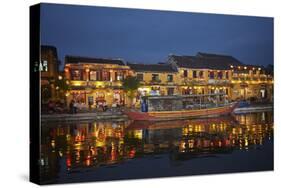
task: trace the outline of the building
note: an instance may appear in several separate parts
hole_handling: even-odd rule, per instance
[[[69,104],[72,99],[85,106],[86,107],[95,108],[100,103],[105,103],[111,105],[114,103],[121,105],[125,104],[125,94],[122,88],[122,81],[127,76],[131,74],[131,70],[122,60],[118,59],[111,59],[93,58],[73,56],[65,56],[65,68],[64,70],[66,79],[68,80],[71,87],[71,89],[67,94],[67,103]]]
[[[48,100],[55,100],[57,96],[55,82],[59,74],[59,62],[56,47],[52,46],[43,45],[42,47],[41,45],[41,61],[39,65],[39,69],[41,73],[41,86],[42,102],[48,102]]]
[[[166,63],[151,64],[129,63],[119,59],[111,59],[93,58],[74,56],[66,56],[64,69],[65,77],[68,80],[71,90],[66,93],[68,105],[72,99],[77,101],[86,108],[95,108],[99,106],[99,103],[105,103],[109,106],[114,104],[121,105],[126,105],[128,100],[122,86],[122,80],[129,76],[133,76],[137,77],[141,84],[138,90],[134,104],[139,104],[141,96],[154,95],[183,95],[202,94],[225,93],[229,100],[236,100],[245,99],[267,101],[273,101],[273,78],[272,69],[268,70],[261,66],[247,65],[232,57],[233,56],[203,53],[199,52],[194,56],[188,56],[170,55]]]
[[[273,91],[273,79],[271,74],[266,74],[265,69],[261,66],[256,66],[243,64],[243,63],[231,56],[214,54],[203,53],[199,52],[196,56],[182,56],[172,55],[168,57],[168,63],[169,63],[177,67],[181,78],[180,88],[181,94],[203,94],[220,93],[224,92],[230,100],[245,99],[253,98],[272,101]]]
[[[178,84],[180,80],[177,69],[171,65],[166,63],[150,64],[146,64],[128,63],[127,65],[131,68],[135,76],[137,77],[141,84],[141,86],[138,90],[140,95],[142,96],[151,95],[170,95],[179,94],[178,87],[177,83]]]
[[[263,67],[252,65],[246,65],[242,66],[233,66],[231,67],[232,73],[232,81],[231,79],[233,93],[232,91],[232,98],[235,99],[241,99],[264,100],[273,101],[273,75],[267,72],[267,70]]]

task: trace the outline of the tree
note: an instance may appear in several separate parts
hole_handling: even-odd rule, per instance
[[[140,85],[140,83],[138,79],[136,78],[138,77],[129,76],[127,77],[125,77],[127,78],[123,80],[123,85],[124,91],[125,91],[127,95],[130,100],[130,107],[132,104],[133,100],[136,95],[138,89]]]
[[[69,84],[69,81],[65,79],[66,78],[62,76],[58,76],[58,78],[54,80],[55,87],[58,92],[58,97],[61,98],[65,99],[65,95],[71,88]]]
[[[41,86],[41,91],[42,103],[46,103],[51,100],[58,100],[62,99],[65,100],[66,94],[71,88],[70,89],[69,81],[64,78],[64,77],[60,75],[56,78],[52,77],[48,79],[48,83]]]
[[[64,78],[66,77],[59,76],[58,77],[55,81],[55,84],[59,89],[60,90],[65,92],[71,89],[70,86],[68,82],[69,81]]]

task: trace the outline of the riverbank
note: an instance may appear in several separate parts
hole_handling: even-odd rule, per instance
[[[129,116],[125,115],[122,111],[115,112],[109,111],[105,112],[83,112],[75,114],[64,113],[62,114],[42,114],[41,117],[41,121],[44,122],[58,122],[77,121],[83,121],[104,120],[116,120],[114,121],[123,120],[127,120]],[[249,113],[259,112],[266,111],[273,111],[273,104],[253,104],[246,107],[239,107],[234,110],[234,114]]]
[[[241,107],[235,108],[233,112],[236,114],[247,113],[261,112],[266,111],[273,111],[273,104],[271,103],[267,104],[253,104],[246,107]]]
[[[41,121],[44,122],[57,122],[64,121],[62,122],[69,121],[81,121],[100,120],[126,120],[127,118],[127,116],[121,112],[85,112],[87,113],[68,114],[45,114],[41,115]]]

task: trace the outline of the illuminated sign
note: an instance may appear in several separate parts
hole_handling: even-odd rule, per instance
[[[46,60],[41,61],[40,63],[36,62],[34,64],[34,72],[39,72],[37,71],[43,72],[47,72],[48,70],[48,64]]]

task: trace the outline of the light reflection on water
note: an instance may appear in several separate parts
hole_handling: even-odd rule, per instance
[[[183,161],[188,164],[194,159],[204,160],[213,156],[224,154],[232,157],[234,151],[245,152],[258,149],[263,150],[263,144],[269,142],[273,146],[273,116],[272,112],[257,113],[204,119],[197,119],[182,121],[160,122],[156,123],[146,122],[132,122],[126,121],[112,122],[85,122],[62,124],[46,124],[42,126],[41,163],[41,178],[44,183],[69,182],[64,177],[70,177],[74,174],[83,181],[83,176],[85,169],[87,172],[96,171],[104,167],[116,166],[127,163],[132,160],[143,159],[148,156],[161,155],[168,155],[170,161]],[[107,178],[100,178],[93,176],[88,180],[106,180]],[[126,172],[122,171],[119,178],[126,178]],[[143,177],[141,173],[141,169],[135,169],[139,171],[140,178]],[[164,172],[159,172],[159,176],[165,176]],[[146,160],[143,160],[141,165],[146,165]],[[248,170],[264,170],[256,168]],[[206,168],[213,168],[207,164]],[[222,166],[222,170],[216,172],[224,172]],[[109,167],[108,174],[112,170]],[[188,175],[190,169],[186,169]],[[167,175],[173,175],[173,173],[167,173]],[[269,165],[268,169],[273,168]],[[157,168],[154,173],[157,174]],[[127,169],[130,171],[134,169]]]

